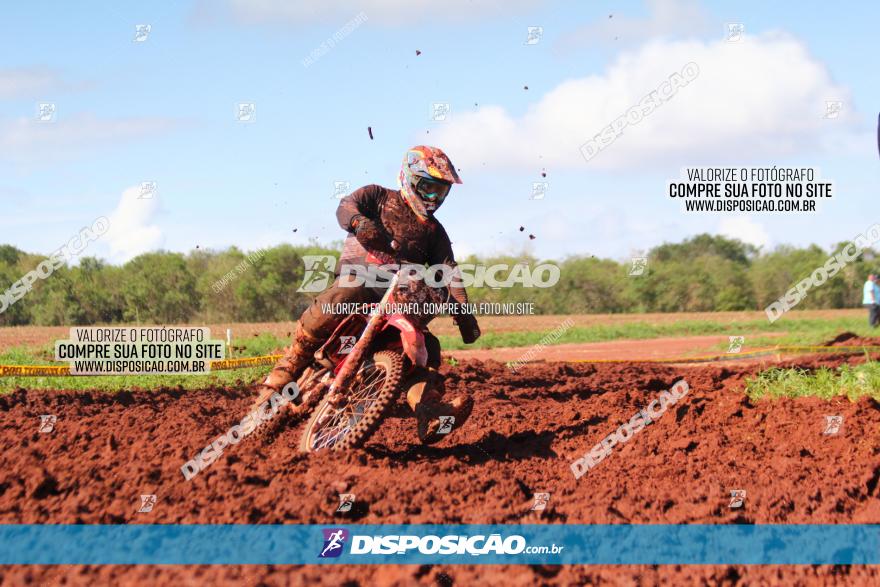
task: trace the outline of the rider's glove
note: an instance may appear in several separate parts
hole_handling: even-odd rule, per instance
[[[475,317],[471,314],[461,314],[453,318],[458,327],[463,341],[466,344],[472,344],[480,337],[481,333],[479,326]]]
[[[380,224],[368,218],[358,215],[352,221],[352,225],[356,238],[366,249],[384,252],[393,254],[393,249],[391,246],[391,238]]]

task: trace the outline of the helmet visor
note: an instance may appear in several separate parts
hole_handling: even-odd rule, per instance
[[[417,181],[415,187],[416,193],[423,202],[427,211],[434,211],[440,206],[450,191],[451,184],[441,181],[420,177]]]

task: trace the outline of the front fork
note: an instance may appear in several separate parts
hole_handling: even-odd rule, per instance
[[[399,280],[399,272],[394,275],[380,302],[377,310],[372,313],[362,334],[342,364],[328,390],[330,402],[336,406],[343,398],[341,391],[347,388],[353,376],[357,371],[367,350],[384,320],[384,309],[397,287]]]

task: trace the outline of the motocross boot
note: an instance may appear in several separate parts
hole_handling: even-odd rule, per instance
[[[307,332],[298,323],[292,345],[284,349],[283,355],[276,363],[272,370],[266,378],[256,389],[259,394],[269,394],[273,391],[280,391],[289,383],[297,380],[313,359],[315,351],[319,348],[323,341]]]
[[[426,368],[424,373],[416,377],[414,382],[410,386],[407,393],[407,401],[415,414],[419,439],[424,444],[432,444],[441,440],[462,426],[468,419],[472,411],[474,402],[470,396],[457,397],[449,402],[443,401],[443,386],[442,379],[436,369]]]

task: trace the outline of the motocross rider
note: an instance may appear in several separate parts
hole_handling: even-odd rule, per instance
[[[376,185],[364,186],[342,199],[336,213],[340,226],[349,233],[344,245],[339,264],[368,264],[368,251],[400,256],[410,263],[430,265],[441,264],[451,267],[454,275],[449,291],[453,301],[464,307],[468,301],[466,291],[461,285],[449,237],[434,215],[455,183],[462,183],[452,163],[441,149],[428,146],[416,146],[406,152],[398,179],[399,191]],[[338,276],[334,283],[320,294],[303,313],[298,323],[293,341],[261,386],[261,391],[270,388],[277,391],[298,378],[311,361],[316,350],[329,338],[345,316],[321,311],[333,304],[378,302],[385,291],[379,288],[353,284],[349,275]],[[443,438],[437,433],[441,416],[454,416],[453,430],[461,428],[473,409],[473,398],[466,396],[444,401],[442,379],[437,372],[440,364],[440,345],[435,336],[425,333],[428,358],[427,369],[419,369],[408,382],[407,400],[417,419],[419,439],[427,445]],[[481,334],[476,318],[472,314],[460,312],[454,318],[464,342],[468,344],[475,342]]]

